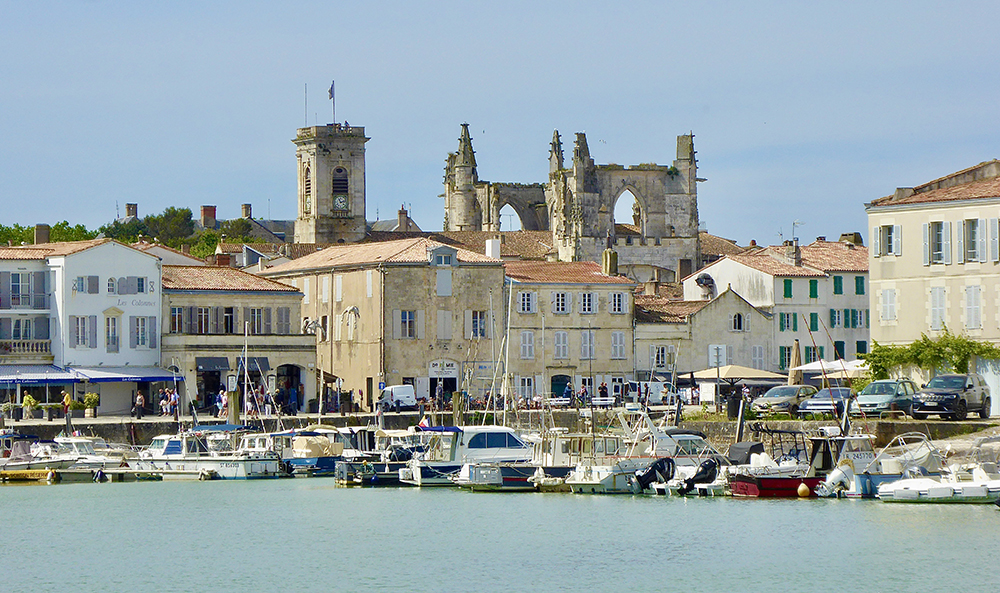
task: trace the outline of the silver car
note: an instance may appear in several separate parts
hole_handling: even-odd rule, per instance
[[[787,413],[794,416],[801,402],[809,398],[817,392],[817,388],[809,385],[784,385],[772,388],[753,402],[752,409],[759,414]]]

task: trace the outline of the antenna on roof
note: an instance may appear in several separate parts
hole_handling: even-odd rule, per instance
[[[120,213],[118,200],[116,200],[116,221],[119,217],[120,219]]]

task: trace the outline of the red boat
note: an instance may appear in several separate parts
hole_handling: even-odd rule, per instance
[[[758,476],[743,474],[730,474],[729,479],[729,484],[732,495],[736,497],[781,498],[795,498],[800,496],[798,492],[800,485],[805,484],[809,490],[808,496],[814,497],[816,487],[825,477]]]

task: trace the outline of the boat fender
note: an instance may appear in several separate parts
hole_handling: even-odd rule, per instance
[[[46,481],[49,483],[53,483],[57,481],[57,475],[55,471],[56,470],[49,469],[49,470],[46,475]]]

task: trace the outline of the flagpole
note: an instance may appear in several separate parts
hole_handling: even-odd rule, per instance
[[[331,86],[329,90],[329,98],[332,104],[332,109],[333,123],[336,123],[335,106],[335,81],[331,81]]]

